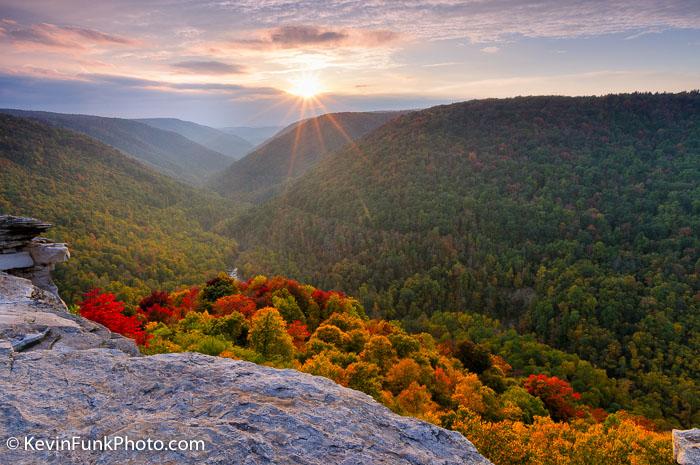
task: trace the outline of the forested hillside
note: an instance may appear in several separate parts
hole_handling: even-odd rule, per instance
[[[232,163],[231,158],[200,145],[176,133],[159,129],[137,121],[118,118],[107,118],[90,115],[75,115],[45,112],[14,110],[0,110],[0,112],[33,119],[85,134],[120,150],[124,153],[145,163],[162,173],[192,184],[201,185],[211,176],[224,169]]]
[[[130,302],[135,295],[156,288],[171,288],[184,282],[195,282],[203,272],[209,273],[225,270],[236,244],[212,232],[220,220],[235,215],[235,210],[227,201],[212,194],[207,194],[156,173],[112,148],[85,136],[26,119],[0,115],[0,213],[39,217],[56,225],[50,232],[51,238],[68,242],[73,258],[54,272],[62,297],[70,303],[88,288],[97,287],[110,290]]]
[[[268,199],[284,190],[290,181],[304,173],[329,154],[359,138],[399,115],[399,112],[369,112],[365,113],[333,113],[303,120],[286,128],[253,152],[235,163],[215,178],[211,185],[216,190],[226,196],[236,199],[257,203]]]
[[[234,159],[239,159],[253,149],[253,144],[242,138],[234,134],[195,123],[174,118],[149,118],[135,120],[156,128],[177,133],[203,146]]]
[[[638,94],[597,97],[541,97],[472,101],[406,114],[325,160],[292,185],[284,196],[251,211],[232,228],[245,251],[236,261],[247,277],[255,272],[284,273],[327,287],[355,293],[371,315],[403,319],[409,329],[422,330],[430,325],[430,314],[441,310],[483,313],[604,368],[609,376],[626,380],[630,394],[646,417],[665,420],[667,425],[700,425],[700,311],[700,95],[696,92],[679,94]]]

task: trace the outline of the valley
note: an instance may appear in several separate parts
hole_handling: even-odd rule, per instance
[[[616,418],[635,431],[630,438],[645,438],[645,455],[666,441],[650,432],[697,425],[700,413],[700,374],[695,363],[700,325],[698,318],[698,151],[700,147],[700,96],[697,92],[677,94],[632,94],[590,98],[544,97],[471,101],[414,112],[323,115],[288,126],[241,159],[218,169],[205,188],[188,186],[181,177],[99,142],[121,137],[122,125],[104,126],[96,140],[65,128],[70,117],[53,116],[51,125],[33,113],[9,112],[33,118],[0,115],[0,210],[5,213],[40,217],[57,225],[52,238],[68,242],[74,257],[54,273],[62,297],[90,318],[88,290],[99,289],[127,305],[123,312],[146,332],[134,336],[147,354],[190,351],[300,369],[367,393],[395,411],[463,432],[495,463],[511,463],[508,451],[549,427],[532,421],[537,414],[571,425],[582,419]],[[254,320],[270,308],[280,312],[279,327],[289,327],[291,338],[282,337],[266,349],[250,339]],[[521,390],[538,379],[575,392],[570,405],[554,407],[532,387],[527,400]],[[526,429],[506,449],[490,448],[487,429],[515,427]],[[442,393],[438,373],[421,374],[427,360],[455,357],[430,370],[465,369],[445,381],[449,394]],[[395,347],[365,346],[375,333],[387,337]],[[420,344],[421,355],[406,357],[404,345]],[[178,121],[177,127],[196,128],[200,143],[210,131]],[[458,400],[459,384],[469,384],[469,400]],[[508,412],[509,398],[518,398],[518,414]],[[159,119],[139,123],[174,129]],[[544,400],[550,411],[539,410],[534,399]],[[386,371],[396,362],[407,372]],[[477,418],[466,416],[461,406],[477,413]],[[220,273],[236,269],[234,279]]]
[[[700,2],[696,0],[576,0],[266,1],[0,0],[0,464],[141,465],[700,465]]]

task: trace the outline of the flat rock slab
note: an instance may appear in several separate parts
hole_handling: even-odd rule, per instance
[[[32,258],[28,252],[22,251],[23,252],[7,253],[0,253],[0,271],[21,268],[28,268],[34,266],[34,262]]]
[[[425,464],[442,465],[489,464],[462,435],[423,422],[394,414],[365,394],[342,387],[327,379],[291,370],[278,370],[245,362],[197,354],[168,354],[145,357],[132,357],[115,350],[92,349],[72,352],[38,351],[15,354],[11,369],[0,371],[0,437],[68,438],[78,436],[85,440],[117,435],[136,440],[204,440],[204,451],[125,451],[81,452],[9,451],[0,445],[0,463],[99,464],[267,464],[357,464]]]

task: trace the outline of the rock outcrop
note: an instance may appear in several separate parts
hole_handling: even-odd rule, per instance
[[[674,460],[676,460],[679,465],[700,465],[700,429],[685,430],[673,430],[673,448]]]
[[[342,387],[329,380],[290,370],[278,370],[249,363],[191,353],[132,357],[116,350],[90,349],[72,352],[38,351],[15,354],[11,367],[0,371],[0,436],[9,437],[66,438],[79,437],[85,440],[119,436],[135,440],[195,440],[202,441],[203,451],[138,451],[78,452],[0,451],[0,463],[112,464],[133,463],[293,464],[427,464],[440,465],[489,464],[462,435],[417,420],[395,415],[365,394]]]
[[[60,351],[95,348],[113,348],[135,356],[139,355],[138,349],[132,340],[111,332],[103,326],[68,312],[63,302],[55,294],[38,288],[29,280],[0,272],[0,342],[4,341],[16,352],[45,349],[52,349]]]
[[[484,465],[489,464],[462,435],[421,421],[396,415],[365,394],[339,386],[332,381],[292,370],[280,370],[234,360],[191,353],[139,356],[134,343],[68,311],[59,297],[38,288],[26,279],[0,272],[0,463],[25,464],[308,464],[387,464]]]
[[[0,215],[0,270],[18,276],[28,278],[37,286],[58,296],[58,291],[51,278],[50,273],[54,268],[56,264],[66,261],[70,256],[67,246],[62,243],[55,243],[45,238],[36,237],[49,229],[52,225],[35,219],[6,215]]]

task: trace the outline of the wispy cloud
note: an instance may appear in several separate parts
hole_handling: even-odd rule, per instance
[[[494,54],[499,52],[501,50],[500,47],[494,46],[486,46],[488,47],[481,48],[480,51],[484,53],[490,54]]]
[[[0,24],[0,39],[13,43],[22,44],[35,44],[48,47],[76,49],[83,49],[89,46],[124,46],[137,45],[138,41],[124,37],[105,33],[97,30],[72,26],[60,26],[49,23],[45,23],[26,25],[21,25],[12,20],[3,20]]]
[[[240,65],[223,63],[224,62],[210,60],[200,61],[184,61],[170,64],[170,66],[179,72],[189,74],[218,75],[240,74],[245,72],[245,67]]]
[[[444,62],[425,64],[421,67],[428,68],[444,67],[461,65],[464,63],[454,61],[450,61],[448,62]]]
[[[633,40],[638,38],[644,36],[651,34],[658,34],[662,32],[661,30],[657,29],[649,29],[632,34],[624,38],[624,40]]]
[[[529,37],[577,37],[616,33],[637,33],[653,30],[700,28],[700,9],[696,0],[396,0],[389,2],[374,0],[301,0],[294,2],[286,0],[242,0],[232,1],[170,0],[166,2],[144,2],[140,0],[63,0],[59,3],[54,0],[3,0],[3,5],[10,11],[26,12],[27,17],[57,17],[54,22],[92,24],[96,17],[113,18],[127,27],[173,32],[188,37],[205,34],[221,36],[234,29],[242,31],[263,30],[269,32],[262,42],[281,44],[298,44],[346,42],[351,30],[388,31],[426,40],[466,38],[479,43],[502,40],[517,35]]]
[[[310,44],[329,43],[337,43],[348,38],[347,32],[327,30],[322,30],[316,27],[310,26],[284,26],[270,32],[270,42],[276,44],[280,44],[284,46],[294,46]]]
[[[395,32],[386,30],[340,29],[334,30],[308,25],[291,25],[258,31],[255,38],[232,39],[231,44],[236,47],[267,48],[315,48],[338,47],[371,47],[380,46],[396,40],[399,35]]]
[[[269,87],[260,87],[221,83],[209,83],[171,82],[139,78],[130,76],[118,75],[84,73],[76,76],[75,79],[96,83],[109,84],[124,88],[135,88],[168,91],[192,91],[214,93],[225,93],[231,96],[253,93],[257,95],[283,95],[280,90]]]
[[[388,30],[427,40],[463,38],[479,43],[503,40],[513,36],[566,38],[653,30],[700,28],[700,9],[696,0],[540,0],[536,1],[518,0],[426,0],[418,2],[411,0],[397,0],[390,2],[355,0],[302,0],[291,4],[285,0],[243,0],[235,2],[222,2],[217,4],[222,11],[242,15],[254,22],[271,22],[271,18],[283,18],[286,23],[303,24],[320,20],[337,28],[351,28],[361,24],[368,28]]]

